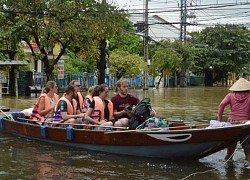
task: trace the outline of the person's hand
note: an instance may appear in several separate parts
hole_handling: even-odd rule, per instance
[[[128,117],[132,117],[133,113],[132,115],[132,111],[123,110],[123,115],[127,115]]]
[[[80,113],[79,115],[78,113],[78,118],[82,118],[86,115],[84,113]]]
[[[49,110],[48,114],[53,115],[54,113],[54,107],[56,106],[52,106]]]
[[[101,120],[98,124],[100,125],[108,121],[107,119],[103,119],[105,120]]]
[[[132,107],[130,106],[126,106],[124,109],[124,111],[131,113],[132,111]]]
[[[103,123],[104,122],[100,121],[96,124],[100,125],[103,124]]]

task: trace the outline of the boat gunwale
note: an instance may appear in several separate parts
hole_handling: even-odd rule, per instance
[[[73,130],[75,131],[94,132],[99,133],[103,133],[106,135],[111,134],[126,133],[130,134],[132,133],[136,133],[149,134],[147,133],[156,134],[176,133],[186,132],[185,133],[189,132],[204,131],[208,131],[221,130],[235,128],[239,127],[240,128],[245,128],[249,126],[250,126],[250,124],[249,124],[243,123],[245,124],[234,124],[231,126],[227,126],[211,128],[205,128],[209,126],[209,124],[202,124],[201,123],[202,127],[195,127],[196,125],[200,125],[198,124],[194,124],[193,126],[187,125],[184,127],[186,127],[184,130],[183,126],[181,127],[182,129],[178,129],[178,126],[174,127],[175,129],[170,128],[172,127],[156,128],[147,129],[125,130],[127,129],[116,131],[118,130],[114,130],[88,129],[81,129],[72,127]],[[8,121],[16,123],[31,126],[40,127],[42,126],[38,124],[34,124],[27,122],[22,122],[15,120],[5,119],[3,120]],[[44,126],[50,129],[60,129],[65,130],[68,128],[66,127],[62,127],[50,126],[46,125]],[[75,125],[80,125],[84,126],[84,124],[77,124]],[[113,128],[109,126],[108,126],[108,128]]]

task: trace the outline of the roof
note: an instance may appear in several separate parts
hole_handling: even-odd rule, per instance
[[[0,66],[23,66],[28,65],[28,62],[26,61],[12,60],[3,60],[5,61],[0,60]]]

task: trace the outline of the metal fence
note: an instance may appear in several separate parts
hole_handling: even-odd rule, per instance
[[[59,88],[63,88],[68,85],[71,80],[77,80],[80,82],[82,89],[87,89],[91,86],[99,84],[98,83],[98,78],[95,73],[64,73],[64,75],[63,79],[58,79],[58,78],[57,74],[54,74],[54,78]],[[24,94],[28,86],[33,86],[38,88],[36,89],[40,89],[45,86],[46,82],[47,82],[46,75],[45,73],[41,72],[34,72],[36,73],[28,72],[20,72],[19,75],[18,82],[19,94]],[[129,81],[129,86],[132,88],[142,88],[143,86],[143,76],[141,75],[133,75],[129,76],[125,76]],[[114,89],[116,85],[117,81],[117,78],[113,77],[109,74],[105,74],[105,82],[108,86],[109,87]],[[197,85],[204,85],[204,77],[190,77],[190,84],[188,84],[194,86]],[[154,87],[156,82],[156,78],[150,76],[148,79],[148,86],[150,87]],[[170,77],[169,82],[169,86],[173,87],[174,85],[174,81],[175,77]]]
[[[58,79],[58,75],[54,74],[54,80],[56,81],[59,88],[62,88],[68,85],[71,80],[77,80],[80,82],[81,86],[83,89],[87,89],[91,86],[99,84],[98,83],[98,78],[95,73],[65,73],[63,79]],[[20,73],[18,81],[19,89],[20,91],[24,91],[25,87],[29,86],[44,87],[47,81],[46,74],[42,72],[36,72],[32,74],[34,75],[30,75],[30,72],[20,72]],[[130,87],[137,88],[141,88],[142,86],[142,75],[136,75],[132,76],[126,76],[126,77],[129,81],[129,83]],[[111,88],[115,88],[117,82],[117,78],[113,77],[109,74],[105,74],[105,83]],[[150,77],[148,82],[149,86],[154,86],[154,78]]]

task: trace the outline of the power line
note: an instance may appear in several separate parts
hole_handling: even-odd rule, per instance
[[[197,10],[195,11],[202,10],[227,10],[223,8],[233,7],[235,8],[231,8],[228,10],[243,9],[249,9],[249,7],[244,7],[240,8],[236,6],[245,6],[250,5],[250,3],[237,4],[227,3],[229,4],[212,5],[199,5],[199,7],[194,7],[192,6],[188,7],[188,10]],[[180,12],[180,8],[176,7],[169,7],[170,10],[166,10],[161,8],[157,8],[149,9],[148,13],[158,13],[175,12]],[[136,11],[140,11],[139,12],[133,13],[134,12],[129,13],[130,15],[137,14],[143,14],[143,12],[140,12],[144,9],[136,9]],[[130,11],[133,11],[133,9],[130,9]],[[158,9],[160,10],[157,10]]]

